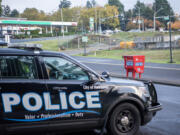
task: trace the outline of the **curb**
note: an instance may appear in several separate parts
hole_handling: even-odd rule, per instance
[[[142,81],[151,81],[156,84],[160,84],[164,85],[175,86],[180,87],[180,83],[178,83],[167,81],[163,81],[150,78],[144,78],[138,79],[140,78],[135,78],[135,79],[131,77],[128,77],[121,75],[110,74],[111,77],[115,77],[120,78],[133,80]]]

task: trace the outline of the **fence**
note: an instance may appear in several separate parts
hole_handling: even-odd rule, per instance
[[[87,43],[83,43],[82,40],[82,36],[78,36],[71,39],[67,39],[66,42],[63,42],[59,43],[59,46],[61,50],[66,50],[66,53],[71,54],[69,55],[83,54],[85,55],[92,54],[96,56],[97,52],[98,54],[100,50],[119,50],[126,51],[131,50],[135,51],[132,53],[137,54],[139,54],[138,50],[152,50],[157,49],[155,50],[165,49],[169,49],[169,42],[167,38],[168,37],[161,37],[163,36],[155,37],[138,37],[134,38],[134,41],[124,42],[120,39],[113,38],[109,36],[97,35],[88,35],[88,41]],[[178,48],[180,48],[180,38],[175,40],[174,36],[172,42],[172,47],[173,49]],[[135,52],[136,50],[137,52],[137,53]],[[72,50],[73,48],[73,52]]]
[[[69,49],[81,49],[85,47],[88,49],[86,50],[94,51],[98,50],[102,50],[109,49],[109,50],[115,47],[118,47],[120,44],[121,40],[119,39],[114,39],[107,36],[92,35],[88,35],[88,41],[87,43],[83,43],[82,40],[82,36],[79,36],[72,39],[67,39],[66,42],[59,42],[59,44],[58,44],[61,50],[62,48],[62,50]]]

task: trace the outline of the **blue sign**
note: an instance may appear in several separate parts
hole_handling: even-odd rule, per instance
[[[133,66],[133,61],[127,61],[126,65],[129,66]]]
[[[134,65],[139,66],[143,66],[143,63],[142,62],[138,62]]]

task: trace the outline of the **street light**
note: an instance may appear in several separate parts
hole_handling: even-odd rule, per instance
[[[172,44],[171,37],[172,39],[171,30],[171,22],[170,9],[169,10],[169,32],[170,42],[169,40],[170,44],[170,63],[173,63],[172,52]]]
[[[97,10],[95,5],[95,27],[96,25],[95,30],[96,35],[97,33]]]
[[[139,11],[139,17],[138,21],[139,27],[139,31],[141,31],[141,26],[140,17],[141,19],[140,13],[141,15],[140,7],[137,7]]]
[[[154,12],[154,33],[156,30],[156,17],[157,13],[161,11],[163,8],[161,7],[158,11]]]
[[[101,22],[101,18],[100,11],[99,12],[99,34],[103,33],[102,32]]]
[[[172,51],[172,35],[171,31],[172,33],[171,28],[171,9],[169,5],[169,25],[168,23],[169,27],[169,35],[170,41],[169,39],[170,49],[170,62],[168,63],[175,63],[173,62]],[[168,7],[168,3],[162,3],[162,5],[167,5]]]
[[[64,23],[63,18],[63,6],[62,1],[60,1],[60,5],[59,5],[61,16],[62,26],[61,30],[63,34],[63,38],[64,36],[64,25],[63,21]],[[61,4],[62,4],[62,5],[61,6]]]

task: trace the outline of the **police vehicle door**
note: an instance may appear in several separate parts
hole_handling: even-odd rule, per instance
[[[69,60],[59,57],[43,57],[44,63],[44,68],[46,68],[47,78],[46,82],[48,87],[49,92],[46,101],[45,99],[45,104],[49,104],[46,107],[52,117],[52,121],[56,121],[61,120],[61,122],[65,120],[74,120],[78,120],[96,118],[100,117],[101,109],[101,105],[99,95],[99,91],[94,91],[84,87],[83,83],[89,81],[90,78],[88,72],[83,69]]]
[[[36,61],[38,60],[33,57],[35,56],[0,56],[0,78],[1,76],[0,85],[0,111],[2,114],[0,119],[1,124],[7,124],[8,128],[6,129],[11,130],[10,126],[21,126],[26,127],[34,125],[32,124],[37,124],[40,122],[44,122],[46,121],[42,121],[44,117],[40,115],[43,114],[47,113],[44,108],[43,103],[43,93],[47,90],[44,81],[39,79],[43,76],[40,74],[39,69],[37,64]]]

